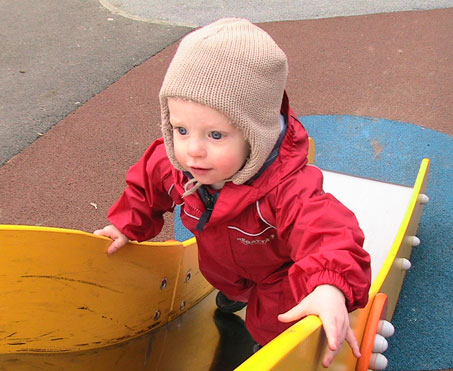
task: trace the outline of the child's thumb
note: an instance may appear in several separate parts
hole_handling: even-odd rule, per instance
[[[288,311],[282,314],[278,315],[278,321],[286,323],[296,321],[306,316],[307,314],[305,310],[305,306],[303,301]]]

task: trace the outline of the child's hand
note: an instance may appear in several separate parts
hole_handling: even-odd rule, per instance
[[[327,338],[328,342],[322,363],[324,367],[328,367],[337,353],[338,353],[345,340],[348,342],[352,349],[354,355],[358,358],[361,356],[359,346],[354,334],[350,326],[348,313],[346,308],[344,295],[337,287],[330,285],[321,285],[317,287],[298,304],[287,312],[278,316],[278,319],[282,322],[291,322],[312,314],[319,316],[322,322]]]
[[[113,225],[109,225],[101,229],[94,232],[92,232],[96,235],[99,235],[108,237],[115,241],[108,247],[107,254],[110,255],[112,254],[129,242],[129,239],[123,234]]]

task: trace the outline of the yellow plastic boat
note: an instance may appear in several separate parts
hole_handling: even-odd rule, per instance
[[[326,343],[320,320],[313,315],[303,319],[253,355],[251,348],[252,341],[243,325],[244,310],[237,315],[223,315],[215,311],[215,293],[198,270],[196,240],[192,239],[182,242],[171,241],[162,243],[131,243],[110,257],[105,252],[111,240],[76,230],[26,226],[0,225],[0,257],[2,264],[0,276],[1,309],[0,314],[0,370],[227,370],[237,367],[237,371],[256,370],[322,370],[321,359]],[[371,254],[373,278],[368,306],[350,314],[352,325],[361,347],[362,357],[357,362],[348,346],[344,346],[329,369],[334,370],[381,370],[386,361],[382,354],[386,345],[385,337],[391,335],[391,320],[410,261],[412,248],[420,243],[416,235],[423,207],[428,200],[425,191],[429,169],[429,159],[424,159],[413,187],[391,184],[323,170],[326,191],[331,192],[355,213],[366,236],[365,249]]]

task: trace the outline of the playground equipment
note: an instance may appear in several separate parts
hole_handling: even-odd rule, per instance
[[[304,318],[253,355],[252,340],[244,329],[242,320],[235,315],[223,316],[215,311],[215,292],[198,270],[196,240],[140,243],[131,243],[110,257],[105,254],[110,239],[79,231],[44,227],[0,225],[0,258],[2,262],[0,289],[2,300],[0,335],[0,365],[2,370],[124,370],[223,370],[237,367],[237,371],[256,370],[322,370],[321,359],[326,343],[320,320],[315,315]],[[388,345],[386,339],[394,330],[390,323],[410,260],[412,248],[420,244],[416,234],[424,204],[429,201],[425,193],[430,160],[424,159],[413,187],[392,184],[324,170],[325,190],[333,194],[355,213],[366,236],[364,248],[370,253],[373,273],[368,305],[350,314],[352,326],[361,347],[362,357],[357,361],[346,344],[329,367],[333,370],[382,370],[388,362],[382,354]],[[232,329],[243,334],[243,339],[230,340],[228,331]],[[244,310],[238,315],[244,317]]]

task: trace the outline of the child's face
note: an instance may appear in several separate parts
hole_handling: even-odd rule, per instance
[[[174,150],[176,159],[183,168],[191,173],[196,180],[203,184],[221,187],[222,181],[230,178],[243,167],[249,153],[249,146],[240,129],[233,125],[228,118],[216,110],[198,103],[175,98],[168,98],[168,104],[170,115],[170,122],[173,128]]]

